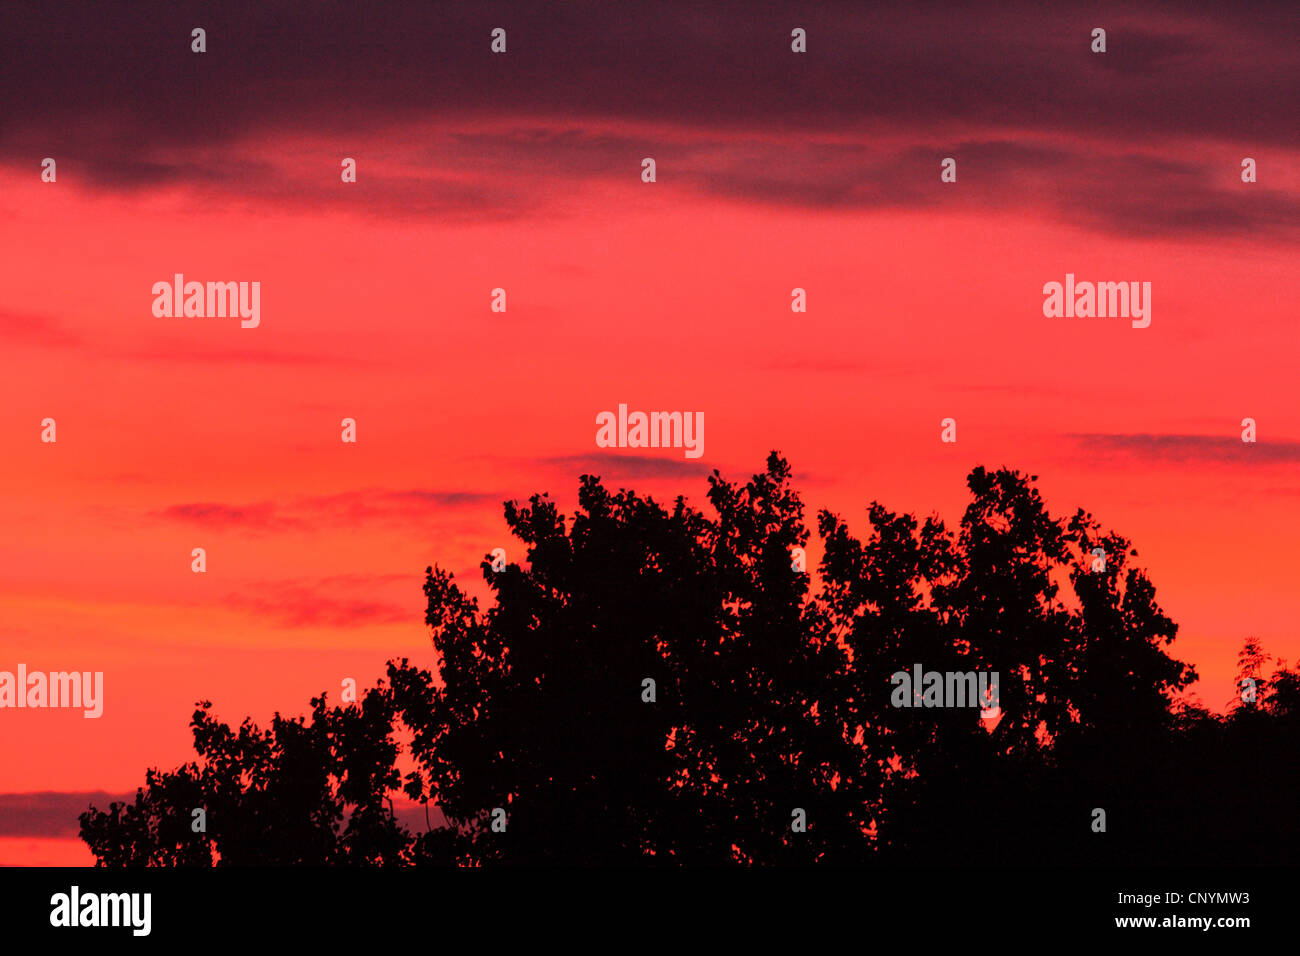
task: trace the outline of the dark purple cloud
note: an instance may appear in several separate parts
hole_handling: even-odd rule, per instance
[[[61,157],[60,174],[119,191],[172,185],[275,202],[334,203],[376,216],[508,217],[529,215],[580,180],[632,177],[643,154],[663,163],[662,180],[741,199],[825,208],[1027,203],[1026,179],[1048,203],[1092,229],[1139,235],[1295,233],[1297,200],[1271,190],[1269,165],[1249,192],[1229,189],[1220,158],[1190,160],[1198,142],[1219,143],[1237,157],[1297,148],[1300,90],[1294,78],[1300,23],[1290,3],[1090,4],[1074,9],[1038,3],[907,4],[879,10],[846,1],[805,8],[762,0],[745,3],[366,3],[229,3],[216,8],[194,3],[100,4],[86,0],[59,4],[9,3],[0,8],[0,55],[8,94],[0,102],[0,160],[34,170],[43,155]],[[373,166],[346,195],[337,188],[337,164],[317,169],[296,153],[304,137]],[[958,156],[962,189],[941,191],[934,165],[942,155]],[[497,25],[509,31],[506,56],[489,53],[489,32]],[[793,55],[788,38],[794,25],[808,30],[809,53]],[[1088,51],[1094,26],[1108,30],[1108,53]],[[190,53],[190,30],[207,29],[208,53]],[[373,163],[392,152],[393,167]]]
[[[1300,201],[1294,195],[1255,184],[1241,185],[1237,162],[1190,159],[1021,142],[964,140],[947,144],[892,149],[881,145],[805,144],[778,149],[771,144],[753,144],[728,153],[724,165],[702,169],[688,158],[680,175],[711,193],[750,200],[826,209],[931,207],[948,209],[993,210],[1000,214],[1049,212],[1061,220],[1097,230],[1133,236],[1204,236],[1247,235],[1253,238],[1300,238]],[[960,189],[939,180],[940,160],[946,156],[956,159]]]
[[[0,161],[36,174],[41,156],[60,157],[60,176],[119,191],[173,185],[255,201],[331,203],[368,215],[497,218],[530,215],[589,179],[632,180],[645,154],[661,162],[661,181],[738,199],[824,208],[968,204],[1005,210],[1039,201],[1089,228],[1128,235],[1294,234],[1298,202],[1273,188],[1281,153],[1300,146],[1300,84],[1294,83],[1300,23],[1290,2],[1099,4],[1073,7],[1033,2],[911,3],[880,9],[846,0],[805,6],[773,2],[439,2],[239,2],[220,5],[146,0],[122,5],[69,0],[58,5],[12,2],[0,6],[0,63],[7,95],[0,99]],[[301,152],[303,141],[359,159],[363,173],[354,189],[338,189],[338,167]],[[1261,181],[1247,190],[1233,189],[1225,155],[1261,158]],[[959,158],[959,189],[940,190],[936,163],[944,154]],[[509,31],[506,55],[489,52],[489,32],[498,25]],[[790,29],[808,30],[808,54],[790,52]],[[1090,31],[1108,29],[1108,53],[1090,53]],[[190,52],[190,30],[206,29],[208,53]],[[1205,141],[1223,147],[1212,158],[1198,155]]]
[[[762,0],[699,3],[523,2],[352,2],[318,0],[307,9],[286,0],[209,4],[142,0],[131,4],[11,2],[0,13],[6,70],[5,125],[129,145],[139,135],[198,146],[268,129],[328,128],[345,130],[426,116],[540,114],[668,121],[704,128],[860,126],[879,121],[995,123],[1017,127],[1185,134],[1294,144],[1300,91],[1285,68],[1294,66],[1297,19],[1287,2],[1096,4],[1069,6],[1031,2],[915,3],[880,9],[847,0],[805,6]],[[489,53],[489,30],[500,25],[510,34],[506,56]],[[809,53],[797,57],[788,49],[791,27],[807,29]],[[1089,33],[1095,25],[1108,29],[1108,53],[1089,52]],[[207,29],[208,53],[190,53],[190,30]]]

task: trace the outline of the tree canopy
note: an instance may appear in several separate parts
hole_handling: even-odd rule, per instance
[[[221,724],[203,701],[191,720],[198,760],[168,773],[150,769],[133,802],[81,814],[81,834],[101,865],[408,864],[927,864],[1248,862],[1287,859],[1295,852],[1296,735],[1300,712],[1300,674],[1247,643],[1242,676],[1257,682],[1222,718],[1179,699],[1196,672],[1168,654],[1178,626],[1165,615],[1131,544],[1084,512],[1054,518],[1025,473],[977,468],[967,477],[971,500],[957,528],[869,505],[867,534],[855,537],[845,519],[823,510],[815,521],[824,552],[815,580],[798,559],[811,538],[788,463],[773,452],[764,470],[742,485],[710,476],[707,515],[679,497],[670,505],[582,476],[576,513],[566,517],[547,496],[504,505],[507,527],[527,546],[526,561],[495,571],[490,556],[480,566],[493,599],[484,610],[443,569],[427,568],[424,590],[437,665],[431,672],[400,659],[355,705],[332,707],[315,697],[309,719],[275,717],[269,730]],[[892,676],[916,665],[928,671],[996,673],[998,716],[982,718],[979,707],[897,707]],[[410,832],[397,821],[394,798],[437,805],[446,824]],[[416,769],[402,777],[396,767],[405,734]]]

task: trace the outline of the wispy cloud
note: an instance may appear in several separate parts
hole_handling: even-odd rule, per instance
[[[93,805],[105,810],[111,801],[128,802],[134,799],[134,795],[112,794],[102,791],[76,792],[60,792],[47,791],[24,793],[0,793],[0,836],[13,836],[55,838],[75,838],[79,831],[78,815]]]
[[[213,502],[197,502],[172,506],[156,514],[162,517],[191,522],[199,525],[210,526],[229,526],[233,525],[262,528],[270,527],[275,519],[275,506],[270,503],[264,503],[236,506]]]
[[[376,366],[374,361],[353,355],[339,356],[278,351],[261,348],[220,348],[205,342],[200,345],[192,341],[183,343],[160,344],[144,349],[112,350],[112,354],[132,361],[183,362],[194,362],[209,366],[213,364],[255,364],[281,366],[336,366],[353,370],[363,366]]]
[[[1261,441],[1253,443],[1242,442],[1239,435],[1214,436],[1181,434],[1080,434],[1071,436],[1086,449],[1120,455],[1180,462],[1194,461],[1256,465],[1300,462],[1300,441]]]
[[[153,516],[215,528],[227,527],[258,530],[299,530],[322,525],[353,525],[360,522],[406,523],[444,511],[471,509],[500,504],[505,496],[480,492],[413,489],[359,489],[331,495],[302,497],[279,502],[264,501],[251,503],[195,502],[176,504],[156,512]]]
[[[49,316],[27,313],[19,313],[0,311],[0,341],[8,346],[21,345],[32,345],[47,348],[74,348],[81,344],[80,337],[65,328],[61,323]]]
[[[569,476],[588,474],[601,477],[632,478],[699,477],[708,475],[714,466],[672,458],[654,457],[615,452],[594,453],[544,458],[541,463],[563,472]]]
[[[353,627],[419,620],[421,616],[421,599],[418,579],[407,575],[346,575],[313,580],[299,579],[262,582],[247,590],[226,595],[223,604],[275,622],[286,628],[325,627]],[[373,594],[380,589],[391,590],[390,585],[399,580],[411,583],[412,600],[404,604],[374,599]]]

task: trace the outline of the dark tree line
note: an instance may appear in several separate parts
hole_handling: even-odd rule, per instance
[[[505,521],[527,548],[526,564],[482,571],[495,599],[485,611],[442,570],[429,568],[424,586],[438,674],[397,661],[357,705],[333,707],[316,697],[309,719],[275,717],[269,729],[220,724],[202,702],[192,721],[198,760],[166,774],[151,769],[133,802],[81,814],[81,834],[102,865],[421,864],[1014,864],[1279,862],[1295,858],[1300,675],[1250,641],[1242,653],[1242,676],[1256,683],[1223,717],[1175,701],[1196,673],[1166,653],[1178,627],[1163,613],[1129,543],[1081,511],[1064,520],[1049,515],[1029,475],[976,468],[968,478],[971,502],[956,530],[871,504],[865,538],[828,511],[816,516],[824,548],[818,593],[791,556],[810,539],[788,464],[773,453],[765,471],[742,486],[709,478],[710,516],[677,499],[670,506],[582,477],[577,514],[567,518],[543,495],[505,506]],[[978,709],[892,707],[890,675],[919,663],[928,671],[997,671],[1000,719],[981,722]],[[408,831],[394,816],[398,794],[440,808],[447,824]],[[403,734],[417,769],[403,778],[396,767]],[[207,831],[196,832],[194,811],[202,808]]]

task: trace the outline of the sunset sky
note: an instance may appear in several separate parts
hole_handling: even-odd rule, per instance
[[[1248,635],[1294,663],[1300,507],[1296,289],[1300,194],[1296,13],[1290,4],[1089,4],[1079,13],[1031,2],[871,11],[858,4],[566,4],[432,4],[224,4],[6,4],[0,15],[0,344],[0,669],[104,671],[105,715],[86,721],[79,710],[0,710],[0,864],[92,861],[76,834],[77,794],[133,792],[149,766],[172,767],[192,757],[188,718],[200,698],[231,722],[304,712],[311,695],[374,681],[394,656],[433,666],[420,584],[430,563],[477,583],[479,561],[496,546],[522,559],[501,518],[501,502],[547,491],[571,512],[580,473],[703,506],[708,472],[743,480],[776,448],[792,463],[810,520],[829,507],[865,535],[867,503],[960,521],[970,468],[1008,466],[1033,474],[1053,515],[1084,508],[1133,541],[1163,608],[1181,627],[1170,654],[1197,666],[1196,698],[1217,711],[1233,696],[1236,653]],[[596,448],[594,416],[618,408],[703,411],[704,455]],[[180,272],[190,280],[261,282],[261,322],[153,316],[151,286]],[[1153,320],[1043,317],[1044,283],[1077,280],[1151,282]],[[507,54],[489,52],[492,28],[507,30]],[[957,159],[957,183],[940,183],[942,158]],[[808,313],[790,311],[792,288],[807,289]],[[341,419],[357,420],[357,444],[340,442]],[[792,28],[807,30],[807,54],[790,52]],[[1107,53],[1090,52],[1092,28],[1107,29]],[[191,53],[192,28],[207,29],[207,53]],[[356,158],[357,183],[340,182],[342,158]],[[939,442],[943,418],[957,420],[957,443]],[[194,547],[207,549],[207,574],[191,573]],[[1257,160],[1258,183],[1241,182],[1244,157]],[[1257,421],[1258,443],[1240,441],[1244,417]],[[42,158],[57,160],[57,182],[41,182]],[[656,159],[657,182],[641,182],[642,158]],[[40,441],[44,418],[57,420],[57,443]],[[507,290],[508,312],[488,308],[496,287]]]

